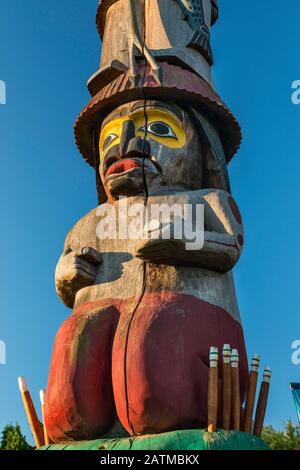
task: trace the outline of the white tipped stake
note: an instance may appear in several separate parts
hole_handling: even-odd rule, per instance
[[[215,432],[217,428],[218,399],[218,347],[211,347],[210,350],[209,360],[210,360],[209,378],[208,385],[208,426],[207,428],[209,433]]]
[[[258,372],[260,364],[260,355],[256,354],[254,354],[251,362],[251,371]]]
[[[45,404],[45,399],[46,391],[45,389],[41,389],[40,392],[40,401],[42,406],[46,405]]]
[[[263,377],[263,382],[271,383],[270,382],[272,374],[271,368],[268,365],[266,368],[265,366]]]
[[[18,383],[22,398],[25,411],[34,440],[37,448],[42,447],[45,443],[42,428],[37,415],[28,387],[25,378],[21,376],[18,379]]]
[[[240,430],[241,403],[240,394],[240,389],[239,366],[239,355],[237,349],[232,349],[231,354],[231,367],[232,389],[232,407],[231,414],[232,430]]]
[[[25,377],[21,376],[19,378],[18,376],[18,381],[19,389],[22,394],[22,392],[26,392],[28,391],[28,387]]]
[[[212,368],[216,368],[218,365],[218,348],[216,347],[211,347],[210,350],[210,358],[209,356],[210,362],[210,367]]]
[[[224,344],[222,354],[223,359],[223,363],[227,363],[230,364],[231,360],[231,348],[229,344]]]
[[[222,370],[222,427],[225,431],[230,429],[231,412],[231,399],[232,401],[231,395],[232,391],[231,382],[231,349],[229,344],[224,344],[222,354],[223,359]]]
[[[272,373],[270,367],[266,367],[264,371],[258,402],[256,411],[254,427],[254,435],[260,437],[262,432],[265,416],[266,411],[269,392],[271,376]]]
[[[46,396],[46,391],[45,389],[41,389],[40,392],[40,398],[42,414],[43,421],[43,425],[44,437],[45,445],[48,445],[52,443],[51,439],[49,437],[46,426],[45,421],[45,409],[44,411]]]
[[[245,408],[243,416],[243,422],[242,429],[244,432],[251,433],[252,431],[252,417],[254,409],[256,392],[258,376],[259,367],[260,363],[260,357],[258,354],[254,354],[251,363],[251,368],[249,376]]]
[[[238,350],[236,349],[232,349],[231,354],[231,367],[234,368],[238,368],[239,366],[239,357]]]

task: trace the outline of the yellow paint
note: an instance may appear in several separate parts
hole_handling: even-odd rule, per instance
[[[132,120],[135,125],[135,137],[144,137],[146,131],[142,128],[145,126],[145,121],[144,110],[142,109],[121,118],[108,122],[102,130],[100,136],[99,144],[100,158],[103,158],[103,154],[107,152],[113,145],[119,145],[122,132],[122,126],[125,121]],[[169,137],[157,136],[153,134],[148,130],[147,133],[147,138],[154,140],[167,147],[176,149],[184,146],[186,142],[186,135],[181,123],[173,113],[157,108],[150,108],[146,110],[148,127],[152,123],[161,122],[169,126],[176,137]],[[108,146],[104,150],[103,147],[105,140],[110,136],[114,136]]]

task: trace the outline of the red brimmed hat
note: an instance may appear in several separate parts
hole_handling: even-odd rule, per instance
[[[129,71],[122,74],[101,89],[91,100],[77,118],[74,128],[76,143],[80,152],[90,165],[94,166],[93,143],[93,129],[98,131],[105,116],[118,106],[133,101],[147,99],[170,101],[185,106],[191,105],[206,115],[219,134],[228,163],[239,147],[241,140],[241,131],[238,123],[234,116],[209,84],[196,74],[181,67],[160,62],[160,74],[161,84],[157,83],[151,74],[150,67],[141,66],[139,83],[133,84]]]

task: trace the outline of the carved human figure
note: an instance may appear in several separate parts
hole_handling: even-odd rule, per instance
[[[216,0],[100,0],[96,20],[99,33],[102,40],[102,51],[100,68],[90,79],[88,83],[90,92],[93,96],[104,84],[125,71],[129,69],[133,83],[137,82],[139,73],[138,60],[147,62],[155,79],[159,84],[161,78],[160,63],[163,57],[172,63],[181,64],[185,67],[191,68],[213,86],[210,67],[214,61],[210,43],[210,29],[218,17],[218,9]],[[118,24],[118,34],[115,34],[115,24]]]
[[[243,244],[243,226],[238,208],[229,191],[227,174],[220,159],[220,142],[217,133],[204,117],[190,107],[184,108],[169,102],[157,101],[135,101],[121,106],[111,112],[102,123],[99,135],[100,179],[108,202],[116,210],[119,225],[125,205],[130,208],[139,203],[148,212],[153,204],[204,204],[204,246],[197,250],[186,250],[185,240],[158,238],[165,226],[159,225],[153,228],[157,236],[143,239],[99,237],[100,208],[94,209],[77,222],[67,237],[62,255],[56,268],[56,289],[64,304],[73,309],[71,316],[62,324],[55,341],[47,391],[45,416],[48,433],[55,442],[97,438],[110,430],[117,417],[128,433],[134,435],[206,425],[207,407],[208,357],[210,345],[221,347],[227,342],[240,353],[241,394],[244,394],[248,368],[244,340],[231,271],[240,256]]]

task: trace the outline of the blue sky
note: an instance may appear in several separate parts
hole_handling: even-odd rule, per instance
[[[95,25],[96,0],[64,0],[57,2],[30,0],[1,0],[0,33],[0,78],[7,84],[7,104],[0,106],[0,193],[1,201],[0,338],[7,344],[7,365],[0,367],[0,430],[6,423],[18,421],[29,438],[30,433],[24,414],[17,386],[17,375],[25,375],[38,408],[38,390],[46,385],[52,346],[57,329],[70,312],[60,302],[54,289],[54,270],[67,233],[75,222],[96,205],[94,174],[77,152],[73,139],[72,127],[77,115],[89,98],[85,80],[98,68],[100,44]],[[215,57],[214,77],[218,92],[233,110],[243,129],[243,145],[229,167],[233,192],[242,212],[245,226],[246,242],[244,253],[235,271],[236,284],[249,355],[255,352],[261,353],[263,365],[269,364],[274,370],[266,422],[280,427],[284,420],[297,418],[288,385],[290,381],[300,381],[300,367],[291,363],[291,343],[300,337],[299,215],[300,135],[300,106],[291,105],[291,83],[300,78],[299,51],[300,1],[294,0],[285,3],[280,0],[220,0],[220,20],[212,32]]]

